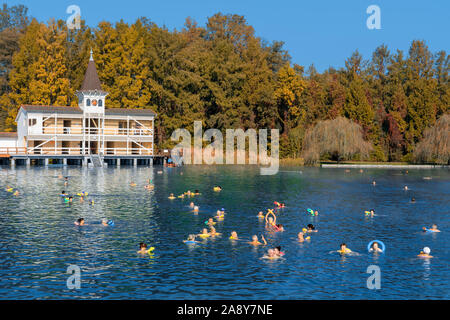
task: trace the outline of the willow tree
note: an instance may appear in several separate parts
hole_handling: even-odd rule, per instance
[[[414,159],[418,162],[422,162],[445,164],[450,164],[450,114],[444,114],[436,123],[433,127],[426,129],[424,133],[424,137],[418,144],[414,153]]]
[[[363,134],[361,126],[347,118],[339,117],[333,120],[329,120],[321,121],[307,131],[305,136],[303,154],[306,163],[316,163],[323,155],[330,155],[331,159],[339,161],[351,159],[353,156],[358,155],[362,158],[366,158],[369,152],[372,148],[371,144],[363,139]]]

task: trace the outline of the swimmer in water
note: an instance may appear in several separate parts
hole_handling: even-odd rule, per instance
[[[199,189],[198,191],[197,188],[194,192],[195,195],[200,195]]]
[[[192,195],[190,190],[189,190],[185,193],[187,196],[191,196]]]
[[[371,247],[369,251],[370,252],[378,253],[382,253],[383,251],[379,246],[378,242],[374,242]]]
[[[282,224],[278,224],[276,225],[277,231],[281,232],[285,231],[284,226]]]
[[[134,187],[134,186],[138,185],[136,183],[132,182],[130,182],[130,186]]]
[[[314,225],[310,224],[308,224],[307,227],[307,231],[308,233],[313,232],[317,232],[319,231],[315,229]]]
[[[434,257],[430,255],[431,251],[429,247],[424,247],[423,249],[418,256],[418,257],[423,258],[432,258]]]
[[[90,206],[94,205],[94,200],[90,200],[89,203],[89,205],[92,205]]]
[[[423,231],[439,232],[441,232],[437,227],[436,223],[435,225],[434,223],[430,229],[428,229],[425,227],[423,227]]]
[[[269,249],[267,253],[268,254],[266,254],[261,258],[266,259],[278,259],[279,257],[275,252],[275,250],[273,249]]]
[[[78,218],[80,219],[76,219],[78,220],[73,223],[76,223],[74,224],[78,226],[82,226],[86,225],[85,220],[84,218]]]
[[[196,236],[198,236],[204,238],[208,237],[211,235],[207,232],[209,231],[205,228],[203,228],[201,233]]]
[[[167,198],[171,200],[176,199],[176,198],[172,192],[169,197]]]
[[[214,217],[218,220],[222,220],[224,219],[224,215],[219,209],[216,213],[216,217]]]
[[[309,236],[305,238],[304,239],[304,234],[303,232],[299,232],[298,235],[298,241],[301,243],[305,241],[306,240],[310,240],[310,237]]]
[[[264,242],[264,245],[267,245],[267,243],[263,235],[261,235],[261,240],[262,238],[263,243],[259,242],[258,239],[257,235],[253,235],[252,237],[252,241],[247,243],[255,246],[260,245],[262,245]]]
[[[187,239],[188,240],[183,240],[183,242],[187,243],[185,242],[189,242],[194,243],[195,241],[195,243],[199,242],[195,240],[196,236],[197,235],[191,234],[190,234]]]
[[[375,212],[374,209],[369,210],[371,211],[366,211],[365,214],[367,216],[373,217],[375,216]]]
[[[211,237],[220,236],[221,234],[222,233],[217,233],[215,228],[212,226],[210,226],[210,233],[209,233]]]
[[[281,250],[281,246],[278,246],[274,248],[274,250],[275,254],[279,257],[283,256],[284,254]]]
[[[66,192],[64,190],[60,192],[62,193],[59,195],[63,196],[67,196]]]
[[[144,254],[148,253],[149,250],[147,248],[147,244],[146,244],[142,242],[139,244],[140,250],[136,252],[140,254]]]
[[[258,213],[257,217],[261,219],[265,218],[264,217],[264,215],[262,211],[258,212]]]
[[[191,201],[189,206],[192,208],[194,208],[194,203],[192,202]]]
[[[193,210],[196,214],[197,212],[198,214],[199,208],[198,206],[194,206]]]
[[[208,226],[212,226],[216,224],[217,223],[213,221],[213,218],[209,218],[207,222],[205,222]]]
[[[405,191],[408,190],[408,186],[405,185],[404,188]]]
[[[372,183],[373,186],[376,186],[376,182],[375,179]]]
[[[342,254],[348,253],[351,253],[352,251],[348,248],[347,247],[345,243],[342,243],[340,246],[340,250],[337,251]]]
[[[20,194],[20,193],[17,189],[13,194],[15,196],[21,195]]]
[[[416,201],[414,197],[412,198],[411,199],[411,203],[415,203]]]
[[[232,231],[231,233],[231,237],[230,235],[229,239],[234,240],[238,240],[238,236],[236,231]]]

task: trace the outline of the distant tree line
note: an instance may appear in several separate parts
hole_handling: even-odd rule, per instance
[[[82,21],[80,30],[68,30],[64,20],[41,23],[27,16],[27,7],[3,5],[0,11],[0,130],[15,130],[14,120],[20,104],[77,105],[74,92],[80,88],[92,47],[103,89],[109,92],[106,103],[108,107],[151,108],[158,113],[155,129],[156,144],[161,148],[171,147],[170,137],[173,130],[182,127],[193,131],[193,120],[202,120],[204,129],[251,128],[280,128],[280,156],[294,158],[304,156],[306,151],[305,144],[311,143],[320,137],[306,133],[316,128],[331,135],[333,131],[323,126],[337,124],[331,120],[346,118],[349,122],[348,128],[355,131],[358,126],[364,144],[359,139],[357,144],[372,161],[430,161],[445,162],[445,156],[415,156],[414,152],[427,130],[435,125],[437,120],[449,112],[450,98],[449,71],[449,56],[444,50],[432,54],[424,41],[417,40],[412,42],[407,55],[399,50],[392,53],[384,44],[375,49],[370,60],[364,60],[357,50],[345,62],[345,67],[338,69],[331,68],[319,74],[312,64],[306,69],[293,63],[282,42],[276,41],[269,43],[255,36],[254,30],[242,16],[217,14],[210,17],[203,28],[188,17],[183,29],[171,31],[152,22],[146,18],[140,18],[134,24],[101,22],[92,30]],[[344,152],[340,157],[328,146],[323,150],[311,150],[310,157],[322,159],[359,159],[365,156],[359,152]]]

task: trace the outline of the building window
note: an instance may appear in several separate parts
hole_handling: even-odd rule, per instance
[[[29,119],[29,126],[33,126],[36,125],[37,121],[37,119]]]
[[[92,100],[88,99],[86,101],[86,106],[90,106],[91,105],[91,101]]]
[[[98,106],[101,107],[102,107],[102,99],[99,99],[98,102]]]

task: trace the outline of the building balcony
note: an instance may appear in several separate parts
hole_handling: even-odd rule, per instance
[[[123,137],[129,136],[134,137],[146,137],[150,138],[153,137],[153,129],[141,128],[106,128],[102,129],[94,128],[70,127],[44,127],[38,128],[28,127],[28,136],[53,136],[57,135],[66,136],[74,136],[97,135]]]

